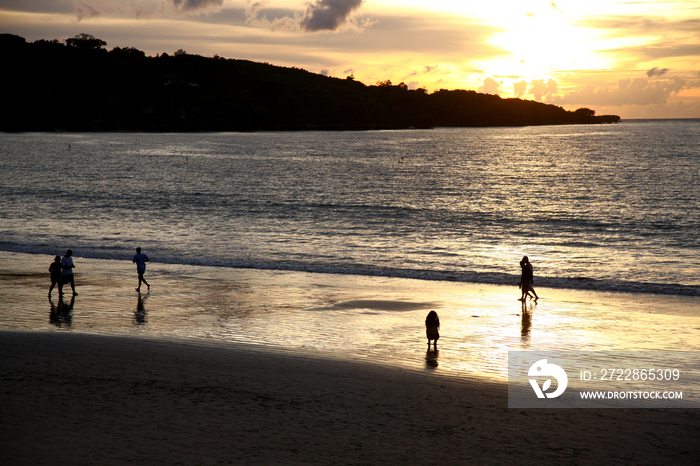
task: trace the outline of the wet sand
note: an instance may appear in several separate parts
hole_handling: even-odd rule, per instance
[[[0,332],[1,391],[4,399],[0,411],[0,447],[5,465],[165,464],[531,464],[698,464],[700,420],[696,410],[534,410],[508,409],[504,384],[465,379],[457,380],[429,374],[343,360],[234,344],[188,343],[139,338],[85,335],[73,333]]]
[[[533,319],[525,326],[515,288],[374,278],[149,264],[147,277],[153,288],[150,294],[135,294],[136,268],[129,262],[76,259],[78,296],[69,312],[58,312],[58,297],[47,300],[49,256],[0,253],[0,284],[4,303],[0,313],[0,450],[4,464],[408,464],[695,464],[700,456],[700,415],[697,409],[509,410],[502,364],[508,349],[698,349],[697,299],[560,290],[537,290],[544,298],[531,308]],[[438,356],[426,354],[422,320],[429,309],[439,310],[443,324]]]
[[[700,351],[700,297],[547,289],[537,289],[542,298],[537,304],[518,302],[519,288],[475,283],[435,282],[408,279],[175,265],[150,262],[146,275],[153,288],[149,293],[136,294],[136,268],[130,261],[98,260],[75,257],[78,297],[72,302],[70,290],[61,304],[55,291],[51,300],[47,299],[49,256],[0,253],[0,286],[4,303],[0,308],[0,329],[99,334],[241,343],[289,349],[306,354],[330,354],[353,360],[455,377],[486,377],[501,381],[507,380],[507,351],[644,351],[649,350]],[[439,313],[442,323],[438,355],[426,354],[425,315],[433,308]]]

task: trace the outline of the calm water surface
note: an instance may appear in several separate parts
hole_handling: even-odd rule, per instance
[[[700,295],[700,224],[700,121],[694,120],[626,121],[618,125],[447,129],[381,132],[173,134],[2,134],[0,142],[0,250],[54,255],[72,247],[78,257],[122,259],[139,244],[156,262],[376,275],[501,284],[517,283],[519,258],[527,254],[535,266],[536,284],[542,286]]]

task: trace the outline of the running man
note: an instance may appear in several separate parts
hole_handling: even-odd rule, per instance
[[[132,262],[137,264],[137,269],[139,282],[136,291],[140,293],[141,283],[146,284],[148,290],[150,290],[150,286],[143,276],[146,270],[146,264],[149,260],[148,256],[140,252],[142,248],[138,247],[136,249],[136,253],[133,258]]]

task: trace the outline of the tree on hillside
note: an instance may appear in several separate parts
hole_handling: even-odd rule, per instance
[[[27,44],[25,38],[16,35],[4,33],[0,35],[0,46],[4,49],[8,49],[21,47]]]
[[[142,51],[133,47],[126,47],[124,48],[116,47],[110,51],[110,54],[118,56],[138,58],[145,58],[145,52]]]
[[[85,50],[100,50],[108,44],[106,42],[93,36],[89,34],[82,33],[72,38],[66,39],[66,44],[71,47],[74,47]]]

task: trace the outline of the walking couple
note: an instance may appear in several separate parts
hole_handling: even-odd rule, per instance
[[[58,285],[59,295],[63,295],[63,285],[66,283],[70,283],[71,289],[74,297],[78,295],[75,290],[74,275],[72,270],[75,266],[72,259],[73,252],[69,249],[62,259],[59,255],[55,256],[54,262],[50,265],[49,270],[51,277],[51,286],[49,290],[49,298],[51,297],[51,293],[55,286]]]
[[[529,261],[528,256],[524,256],[520,263],[521,268],[522,272],[521,276],[521,280],[518,285],[521,289],[522,294],[521,295],[520,301],[525,301],[528,295],[532,300],[532,296],[530,293],[534,294],[535,301],[539,300],[537,294],[535,291],[533,285],[534,280],[533,275],[533,269],[532,265]]]

